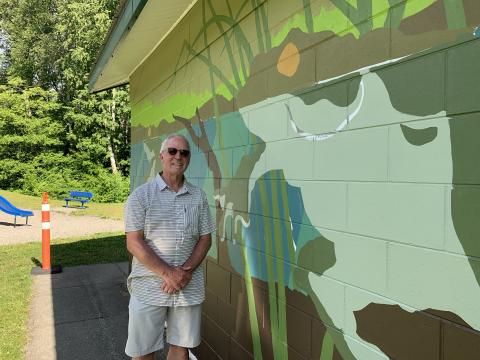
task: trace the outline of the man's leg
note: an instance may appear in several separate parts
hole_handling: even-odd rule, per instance
[[[151,353],[146,355],[138,357],[133,357],[132,360],[154,360],[155,356],[155,353]]]
[[[183,347],[172,345],[170,345],[169,348],[168,357],[167,355],[167,360],[188,360],[188,349]]]
[[[201,340],[200,332],[201,314],[201,305],[189,306],[169,307],[167,314],[167,341],[170,345],[167,360],[188,360],[189,356],[188,351],[189,348],[193,348],[199,345]]]
[[[125,352],[129,356],[136,360],[154,360],[155,351],[161,350],[164,346],[163,338],[164,328],[167,312],[166,307],[143,304],[136,298],[132,295],[130,300],[129,311],[128,337]]]

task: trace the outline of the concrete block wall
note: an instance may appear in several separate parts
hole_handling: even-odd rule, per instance
[[[192,156],[187,178],[205,191],[217,222],[214,244],[205,263],[207,298],[203,308],[202,345],[195,350],[200,359],[475,359],[480,352],[480,173],[479,32],[480,2],[472,0],[439,1],[429,0],[345,1],[335,0],[297,1],[275,0],[250,2],[201,0],[186,17],[131,78],[132,122],[132,188],[140,185],[160,171],[158,156],[161,141],[171,133],[182,133],[191,140]]]

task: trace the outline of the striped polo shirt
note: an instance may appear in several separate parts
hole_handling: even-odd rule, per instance
[[[125,205],[125,232],[143,231],[145,241],[162,260],[173,266],[182,266],[190,256],[200,236],[211,233],[215,230],[215,224],[211,216],[205,192],[185,180],[181,189],[177,192],[169,188],[158,173],[155,178],[134,190],[129,197]],[[205,297],[203,268],[200,266],[193,272],[191,281],[177,294],[168,294],[162,291],[163,279],[154,273],[133,257],[132,266],[132,271],[127,281],[128,289],[137,299],[146,304],[161,306],[188,306],[202,303]]]

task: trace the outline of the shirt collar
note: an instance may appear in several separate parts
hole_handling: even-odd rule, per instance
[[[160,175],[162,173],[157,173],[155,180],[161,191],[165,190],[165,189],[169,188],[169,187],[164,180]],[[191,185],[186,179],[184,176],[184,181],[182,186],[179,190],[177,194],[190,193],[191,193],[191,189],[190,185]]]

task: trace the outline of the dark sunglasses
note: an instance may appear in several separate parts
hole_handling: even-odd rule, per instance
[[[178,151],[182,157],[189,157],[190,153],[190,150],[184,149],[179,149],[171,147],[170,146],[167,150],[167,151],[171,156],[175,156]]]

